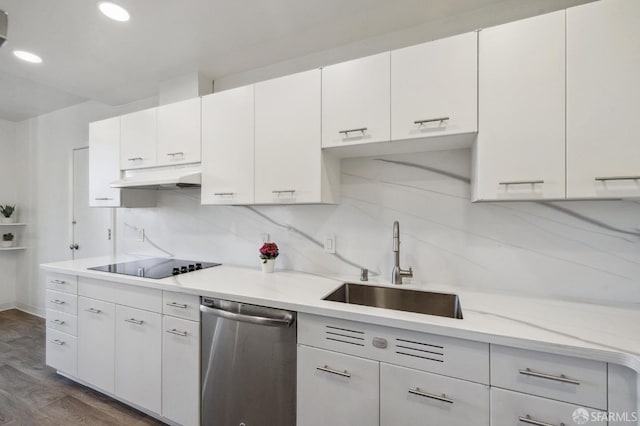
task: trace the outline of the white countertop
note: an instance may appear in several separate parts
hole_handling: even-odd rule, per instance
[[[81,259],[40,265],[44,270],[100,279],[127,284],[225,299],[338,318],[431,333],[472,340],[579,357],[624,365],[640,373],[640,310],[624,306],[610,306],[510,295],[473,292],[460,288],[435,284],[422,285],[408,284],[405,288],[454,293],[459,294],[464,320],[326,301],[321,299],[346,281],[359,281],[322,277],[298,272],[278,271],[272,274],[263,273],[257,269],[224,265],[158,280],[87,270],[91,267],[138,259],[130,256]],[[391,285],[383,282],[377,283],[369,282],[376,285]]]

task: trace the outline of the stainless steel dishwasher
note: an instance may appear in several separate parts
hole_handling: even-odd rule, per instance
[[[241,303],[202,297],[200,306],[202,331],[201,348],[201,424],[207,426],[296,426],[296,313],[282,310]]]

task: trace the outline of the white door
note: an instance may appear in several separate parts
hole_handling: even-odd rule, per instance
[[[157,166],[191,163],[197,163],[201,161],[201,102],[200,97],[157,107]]]
[[[107,208],[90,208],[89,175],[89,148],[73,149],[72,208],[72,227],[70,249],[72,259],[111,255],[113,250],[112,231],[112,221],[113,209]]]
[[[640,1],[635,0],[600,1],[567,9],[567,194],[569,198],[595,198],[640,197],[640,147],[637,124],[640,113],[640,85],[638,81],[640,74]]]
[[[560,199],[565,197],[565,10],[482,30],[479,34],[479,130],[477,144],[474,195],[475,200],[520,199]]]

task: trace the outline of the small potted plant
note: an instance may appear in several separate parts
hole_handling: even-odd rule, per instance
[[[274,273],[275,261],[279,254],[279,250],[276,243],[266,242],[260,249],[260,257],[262,260],[262,271],[268,273]]]
[[[4,248],[9,248],[13,246],[14,239],[14,235],[11,233],[5,233],[7,234],[3,234],[1,245]]]
[[[8,205],[3,205],[5,206],[0,206],[0,214],[2,215],[1,219],[2,223],[13,223],[14,221],[12,216],[15,211],[15,204],[14,206]]]

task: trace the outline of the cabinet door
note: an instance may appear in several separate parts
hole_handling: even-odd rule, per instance
[[[120,207],[120,190],[115,188],[111,188],[110,184],[120,178],[119,166],[120,156],[120,117],[117,117],[89,124],[89,205],[92,207]]]
[[[339,426],[373,426],[379,424],[379,362],[304,346],[298,346],[297,421],[298,426],[322,426],[326,425]]]
[[[391,140],[397,140],[473,132],[477,132],[477,33],[473,32],[402,49],[391,52]]]
[[[612,1],[601,1],[567,9],[567,194],[569,198],[636,197],[640,195],[640,144],[638,140],[637,120],[640,115],[640,86],[637,81],[640,74],[640,34],[638,30],[640,15],[640,3],[636,0],[616,0]]]
[[[78,304],[78,377],[83,380],[109,393],[114,393],[115,343],[115,308],[114,304],[83,297],[79,297]]]
[[[121,116],[120,127],[120,167],[122,170],[152,167],[156,165],[157,122],[157,109],[153,108]]]
[[[386,141],[390,141],[390,52],[329,66],[322,69],[322,148]]]
[[[115,381],[115,394],[121,398],[155,413],[161,413],[161,315],[159,314],[132,308],[116,305]]]
[[[197,163],[201,161],[201,102],[200,97],[158,107],[157,163],[159,166],[190,163]]]
[[[428,418],[431,424],[453,426],[489,426],[489,386],[470,382],[383,363],[380,363],[380,426],[421,425]]]
[[[519,199],[556,199],[565,197],[565,11],[561,11],[482,30],[479,34],[479,111],[480,129],[477,140],[474,190],[476,200]]]
[[[202,114],[203,118],[202,129],[202,204],[252,204],[254,200],[254,85],[234,89],[202,97]]]
[[[162,416],[185,426],[196,426],[200,424],[200,330],[199,323],[167,316],[163,316],[162,382]]]
[[[260,204],[279,203],[306,203],[321,202],[321,70],[313,70],[255,84],[255,202]]]

